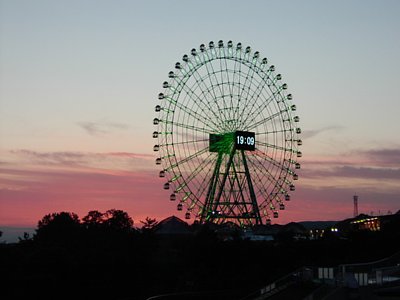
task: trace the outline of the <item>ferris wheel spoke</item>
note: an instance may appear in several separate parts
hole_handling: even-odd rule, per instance
[[[249,164],[252,164],[255,170],[257,170],[261,173],[259,174],[267,174],[268,176],[272,176],[272,173],[270,172],[270,168],[266,167],[264,161],[265,161],[265,157],[258,155],[252,155],[251,159],[249,159]]]
[[[207,190],[209,186],[209,178],[211,178],[211,174],[213,169],[211,166],[210,168],[208,168],[206,173],[202,177],[202,179],[198,185],[197,189],[196,190],[197,195],[205,195]],[[199,198],[198,200],[200,202],[201,202]]]
[[[252,109],[258,102],[260,96],[264,88],[263,83],[262,81],[258,81],[258,85],[252,93],[252,94],[257,96],[248,96],[244,105],[244,108],[241,114],[241,118],[239,122],[239,128],[244,127],[248,120],[251,113]],[[251,106],[250,102],[252,102]]]
[[[243,84],[245,88],[242,89],[242,93],[240,95],[241,99],[242,97],[244,98],[244,102],[242,111],[241,111],[238,123],[241,124],[238,126],[243,126],[243,118],[245,117],[245,113],[244,112],[248,109],[250,101],[256,102],[256,99],[253,98],[250,93],[253,85],[252,83],[254,80],[254,75],[258,73],[256,73],[254,68],[248,68],[248,72],[245,78],[245,80]],[[250,70],[252,71],[250,76],[249,77]],[[245,92],[245,95],[243,95],[243,92]]]
[[[239,120],[240,114],[240,91],[242,87],[241,77],[242,71],[242,64],[239,59],[235,59],[234,66],[234,71],[233,78],[235,83],[235,81],[237,82],[237,86],[236,91],[237,89],[237,95],[235,94],[237,97],[236,106],[234,112],[234,119]],[[238,125],[239,124],[235,124],[237,128],[239,128]]]
[[[264,172],[268,174],[268,178],[274,188],[275,189],[279,190],[279,192],[276,192],[276,190],[269,190],[270,191],[265,190],[264,197],[268,198],[272,194],[279,194],[286,195],[287,192],[285,188],[285,185],[289,185],[291,183],[285,178],[287,177],[286,170],[282,168],[283,167],[278,165],[279,175],[280,176],[277,176],[271,173],[268,168],[263,169],[259,166],[262,166],[262,160],[259,159],[261,158],[257,158],[257,161],[253,167],[261,171],[260,172],[264,173]]]
[[[266,176],[265,175],[261,178],[260,176],[256,176],[259,178],[259,182],[263,182],[263,188],[259,189],[259,192],[265,200],[269,197],[270,190],[267,190],[269,186],[265,189],[264,187],[266,180],[264,179],[262,178],[267,177],[267,181],[271,184],[269,185],[275,186],[279,185],[279,182],[275,177],[270,171],[269,168],[261,168],[264,164],[264,162],[258,158],[255,158],[255,162],[251,161],[250,166],[251,164],[253,170],[257,170],[259,172],[255,172],[256,174],[266,174]]]
[[[223,121],[227,120],[228,119],[223,108],[227,107],[226,106],[223,90],[221,89],[222,83],[220,82],[219,81],[215,71],[212,62],[211,64],[207,64],[206,67],[208,74],[208,80],[210,81],[210,85],[212,88],[213,93],[214,97],[215,100],[219,99],[221,96],[223,101],[224,102],[222,108],[219,106],[218,101],[215,101],[218,107],[218,109],[220,112],[224,112],[222,114],[224,118],[223,117]],[[215,86],[219,89],[220,97],[218,97],[215,91]],[[210,75],[213,75],[213,77],[215,80],[215,82],[213,82]],[[210,70],[209,68],[210,66]]]
[[[263,164],[257,157],[253,157],[255,158],[249,159],[249,165],[253,167],[252,169],[255,170],[253,173],[255,176],[257,180],[255,182],[259,184],[262,184],[263,188],[265,186],[265,182],[262,180],[266,173],[268,176],[266,177],[270,176],[270,173],[268,168],[262,168]],[[259,192],[263,191],[262,190],[261,188]],[[256,162],[256,163],[253,161],[254,159]]]
[[[191,91],[187,94],[190,94],[195,97],[192,101],[196,105],[197,109],[198,110],[195,110],[186,106],[182,104],[177,104],[177,107],[181,109],[184,112],[191,117],[193,117],[193,120],[197,120],[204,125],[214,131],[218,130],[219,124],[213,120],[208,113],[209,113],[215,117],[216,121],[218,117],[215,113],[210,106],[206,106],[204,101],[197,95],[188,87],[184,87],[184,91]],[[199,110],[200,112],[196,111]]]
[[[234,107],[233,103],[234,87],[234,81],[231,77],[232,80],[230,80],[230,76],[234,77],[234,74],[228,65],[228,61],[227,57],[224,57],[223,63],[224,61],[224,67],[226,71],[226,76],[227,84],[229,99],[229,107],[228,105],[229,111],[229,119],[234,119]]]
[[[280,133],[284,133],[293,132],[293,129],[292,128],[288,129],[284,128],[283,129],[279,129],[261,132],[257,132],[257,136],[266,135],[272,135]]]
[[[243,96],[243,91],[244,93],[245,89],[247,90],[251,84],[249,80],[249,75],[252,70],[253,72],[251,77],[253,76],[254,72],[252,69],[253,68],[247,68],[247,73],[245,77],[245,79],[242,85],[243,85],[239,98],[241,99],[245,98]]]
[[[248,130],[254,129],[255,128],[262,124],[266,123],[276,118],[277,117],[281,116],[283,113],[288,111],[288,109],[286,108],[266,117],[265,118],[258,121],[254,123],[250,126],[249,125]]]
[[[265,153],[261,153],[254,155],[258,158],[261,158],[268,161],[268,162],[274,166],[278,169],[282,170],[289,173],[294,174],[294,172],[290,170],[290,168],[285,167],[282,163],[281,161],[277,161],[277,160],[271,157]]]
[[[198,68],[194,68],[193,75],[196,81],[196,83],[199,87],[203,89],[203,94],[204,99],[202,100],[206,99],[207,103],[209,106],[210,111],[218,118],[216,119],[221,121],[221,116],[218,116],[215,112],[215,108],[213,108],[211,104],[207,99],[208,97],[204,93],[207,92],[212,96],[212,100],[218,99],[218,97],[214,89],[217,84],[218,86],[218,81],[214,74],[212,70],[210,72],[209,66],[213,67],[212,66],[214,58],[209,56],[208,53],[207,53],[202,56],[202,66],[205,66],[206,70],[206,74],[204,75],[200,74]],[[221,107],[219,106],[218,102],[214,101],[217,107],[219,112],[221,111]],[[212,76],[213,74],[216,79],[216,83],[211,80],[211,74]],[[203,78],[204,78],[209,82],[209,86],[205,83]]]
[[[206,160],[209,159],[214,154],[210,153],[204,160],[200,162],[196,168],[192,171],[191,172],[189,176],[185,179],[183,181],[179,186],[179,189],[183,189],[184,187],[188,187],[192,181],[193,180],[195,179],[198,174],[205,170],[207,165],[210,164],[210,161]]]
[[[223,69],[223,73],[221,71],[221,79],[223,83],[222,87],[225,87],[224,92],[224,98],[223,96],[224,104],[226,109],[227,115],[229,122],[227,122],[227,131],[232,131],[238,128],[237,121],[235,117],[236,113],[236,109],[234,101],[235,93],[235,88],[234,90],[235,83],[234,79],[236,74],[235,73],[235,69],[227,62],[229,61],[227,55],[220,60],[221,65],[221,69]],[[224,79],[223,75],[227,78]],[[236,65],[236,60],[235,63]]]
[[[228,58],[224,52],[224,54],[220,60],[221,78],[223,93],[223,99],[227,115],[228,120],[234,120],[233,101],[232,99],[233,95],[233,85],[230,79],[230,78],[232,71],[231,72],[230,67],[228,64]],[[228,132],[233,130],[232,123],[227,123],[227,128]],[[228,100],[225,99],[228,98]],[[225,76],[226,78],[223,77]]]
[[[202,113],[208,117],[210,116],[205,114],[210,113],[215,117],[215,121],[220,120],[220,115],[216,114],[215,110],[207,99],[207,95],[204,94],[204,91],[209,90],[208,86],[204,82],[204,80],[198,70],[199,67],[192,64],[191,61],[188,61],[188,65],[192,68],[184,75],[182,79],[183,80],[178,86],[180,87],[177,89],[178,97],[182,90],[186,95],[191,96],[194,100],[192,104],[197,106]],[[197,94],[194,89],[190,87],[188,81],[191,77],[195,80],[192,82],[192,86],[197,86],[201,92],[201,95]],[[216,128],[218,128],[220,122],[216,122],[211,118],[209,118],[211,123],[213,123]],[[200,65],[201,66],[207,63],[207,61],[202,61]]]
[[[195,97],[194,105],[196,105],[199,109],[205,116],[201,118],[204,122],[201,122],[207,126],[210,126],[210,124],[216,126],[211,129],[215,130],[221,127],[212,119],[214,118],[209,118],[209,116],[207,116],[207,113],[211,113],[215,119],[216,120],[220,120],[220,116],[216,114],[215,109],[214,110],[208,101],[204,101],[206,97],[202,98],[193,91],[193,89],[186,85],[182,88],[187,94]],[[199,116],[201,115],[199,114],[195,113]]]
[[[209,140],[207,139],[203,139],[201,140],[195,140],[187,141],[175,142],[162,144],[158,145],[161,147],[172,146],[187,145],[197,143],[207,142]],[[208,149],[208,148],[209,147],[205,148]]]
[[[240,69],[240,64],[237,59],[233,59],[233,67],[232,65],[230,70],[231,78],[231,82],[228,82],[230,101],[230,106],[229,106],[231,111],[230,116],[230,118],[234,120],[236,119],[237,111],[239,110],[238,103],[235,103],[236,96],[240,94],[235,92],[239,89],[240,85],[240,77],[238,74],[239,70],[238,69],[238,65]],[[225,59],[226,68],[228,69],[227,59]],[[234,124],[234,129],[238,128],[237,124]]]
[[[270,95],[257,110],[254,110],[246,115],[246,119],[243,122],[243,124],[247,124],[249,122],[252,124],[251,128],[255,128],[260,125],[263,121],[265,119],[267,120],[265,121],[269,121],[269,118],[273,118],[279,115],[280,115],[280,111],[275,113],[275,114],[269,116],[257,122],[257,125],[254,124],[254,120],[261,115],[260,112],[262,112],[268,109],[272,109],[269,107],[274,99],[274,95]]]
[[[221,55],[220,53],[219,65],[220,84],[218,85],[220,92],[221,97],[222,95],[222,99],[224,102],[224,106],[226,109],[227,105],[225,99],[225,87],[224,89],[225,84],[224,73],[225,75],[227,71],[226,67],[223,67],[224,54]],[[216,70],[213,70],[215,75],[216,77],[215,71]],[[222,49],[220,48],[220,52],[224,49]],[[228,118],[230,117],[228,116],[227,116]]]
[[[165,121],[166,124],[169,124],[175,127],[183,128],[186,129],[190,129],[196,132],[200,132],[209,134],[213,132],[207,129],[195,126],[182,123],[175,122],[169,121]]]
[[[207,152],[209,148],[207,147],[206,147],[187,157],[183,159],[178,161],[175,163],[171,165],[167,168],[164,170],[168,171],[192,160],[202,155]]]
[[[249,90],[251,87],[251,79],[249,82],[249,77],[253,78],[254,74],[254,70],[251,69],[253,68],[247,68],[247,73],[242,84],[242,87],[239,95],[239,99],[244,99],[244,103],[242,103],[242,107],[241,110],[238,106],[238,112],[237,118],[239,126],[240,126],[243,124],[242,120],[243,116],[243,112],[246,108],[246,105],[249,100],[248,98]],[[246,97],[244,97],[243,93],[245,92],[246,89],[247,95]],[[251,76],[249,76],[250,72],[251,70]]]
[[[253,102],[252,100],[252,105],[249,105],[248,114],[246,115],[247,117],[244,123],[246,124],[248,120],[252,120],[253,116],[259,114],[259,112],[263,110],[269,106],[272,100],[274,100],[276,96],[280,94],[280,89],[276,87],[275,83],[276,79],[271,79],[272,74],[273,76],[273,71],[269,68],[267,72],[264,73],[264,76],[260,75],[260,80],[258,81],[258,85],[254,93],[256,96],[251,98],[254,98]],[[263,105],[259,107],[256,106],[257,103],[261,96],[264,90],[266,93],[266,86],[270,87],[271,85],[275,87],[276,91],[269,95],[269,93],[268,92],[268,96],[264,102],[263,100]],[[256,111],[252,110],[256,109]]]
[[[176,102],[178,103],[175,103],[176,107],[187,113],[187,114],[195,120],[199,121],[202,124],[209,127],[214,131],[215,130],[219,127],[218,126],[212,119],[208,118],[205,116],[192,109],[187,106],[186,106],[180,102]],[[214,125],[215,126],[210,126],[210,125]],[[203,111],[203,109],[200,110]]]
[[[284,151],[289,151],[293,152],[293,149],[284,147],[269,143],[265,142],[260,142],[259,140],[258,145],[266,146],[268,148]]]

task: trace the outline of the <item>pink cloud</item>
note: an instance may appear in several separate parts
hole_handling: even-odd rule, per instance
[[[154,160],[154,155],[148,154],[135,153],[127,152],[108,152],[110,153],[105,153],[105,155],[110,156],[119,157],[136,158],[144,158]]]

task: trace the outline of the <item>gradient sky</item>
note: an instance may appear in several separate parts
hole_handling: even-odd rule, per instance
[[[45,214],[60,211],[72,211],[82,217],[91,210],[105,211],[112,208],[127,210],[137,225],[148,215],[159,220],[173,214],[183,218],[162,188],[163,181],[158,178],[152,139],[154,110],[162,83],[176,62],[193,48],[213,40],[240,42],[257,50],[274,64],[294,96],[303,129],[302,168],[296,190],[278,222],[343,219],[353,215],[352,195],[359,194],[359,212],[379,214],[400,210],[400,151],[399,126],[400,100],[398,89],[400,82],[400,1],[175,1],[58,1],[0,0],[0,226],[34,226]]]

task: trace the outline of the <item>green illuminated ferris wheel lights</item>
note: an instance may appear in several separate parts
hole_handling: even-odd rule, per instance
[[[152,136],[157,142],[152,149],[157,152],[156,164],[162,166],[159,176],[165,180],[163,188],[171,191],[170,200],[178,202],[177,209],[181,211],[185,207],[185,218],[193,216],[202,222],[212,222],[219,223],[231,221],[241,225],[249,225],[269,223],[273,217],[278,217],[278,210],[286,209],[284,202],[291,199],[289,192],[295,189],[293,182],[299,178],[295,171],[301,167],[296,159],[303,154],[297,149],[302,143],[298,136],[302,132],[298,126],[300,119],[295,113],[298,107],[292,103],[293,95],[287,92],[288,85],[282,82],[282,75],[275,72],[275,67],[265,58],[261,58],[260,53],[238,43],[218,41],[200,45],[198,49],[194,48],[179,61],[175,63],[175,69],[168,73],[168,80],[161,84],[164,90],[158,94],[158,104],[154,107],[157,114],[152,123],[157,127]]]

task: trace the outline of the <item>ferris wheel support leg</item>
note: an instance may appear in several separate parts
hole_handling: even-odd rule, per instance
[[[241,150],[241,153],[245,170],[246,179],[248,184],[253,210],[253,212],[255,216],[256,225],[262,225],[262,221],[259,210],[256,197],[254,190],[249,169],[247,163],[246,157],[244,151],[245,150]]]
[[[219,151],[217,161],[212,175],[206,197],[205,204],[203,210],[201,214],[200,221],[201,224],[205,222],[209,219],[212,206],[213,206],[214,198],[215,193],[219,176],[220,166],[221,166],[223,153]]]
[[[237,148],[233,147],[231,152],[230,155],[229,160],[227,164],[226,169],[224,173],[223,178],[220,184],[217,196],[214,200],[213,203],[213,211],[215,211],[220,203],[220,201],[226,182],[229,172],[230,168],[233,163],[233,159]]]

